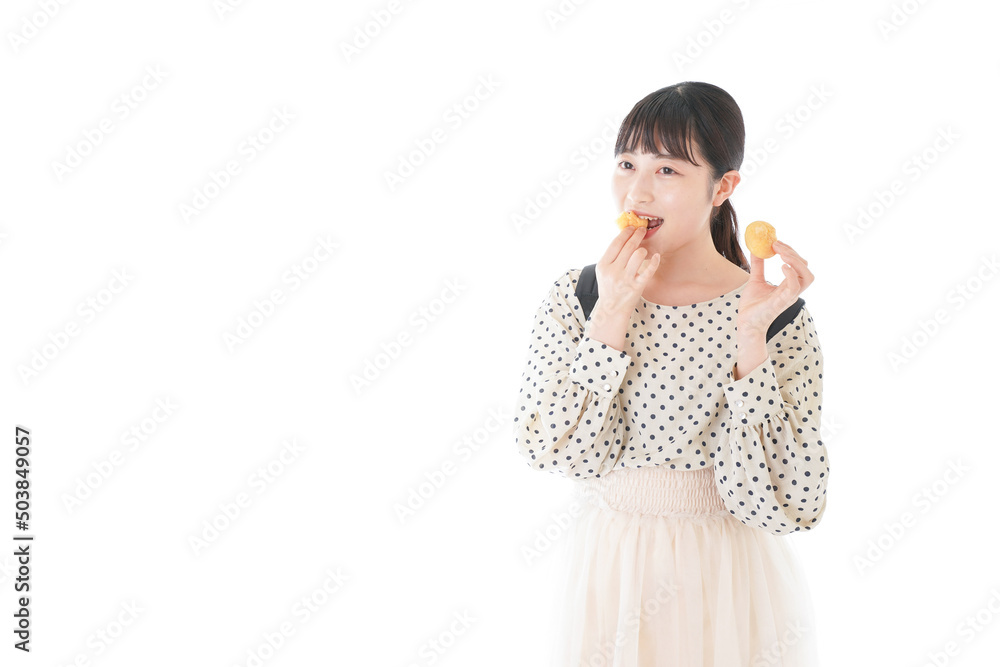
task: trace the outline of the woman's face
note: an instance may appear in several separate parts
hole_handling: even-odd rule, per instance
[[[736,176],[723,178],[718,185],[719,193],[715,192],[708,167],[697,146],[693,146],[695,158],[702,166],[696,166],[679,157],[659,157],[650,153],[623,153],[617,156],[612,182],[612,194],[619,211],[633,210],[638,213],[663,218],[662,226],[646,232],[642,245],[649,251],[649,257],[655,252],[675,249],[711,234],[709,226],[713,207],[721,204],[739,179],[738,171],[728,172]],[[659,153],[666,154],[665,148],[658,143]]]

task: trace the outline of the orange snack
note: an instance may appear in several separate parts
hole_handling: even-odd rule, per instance
[[[620,230],[622,230],[627,226],[646,228],[649,225],[647,220],[638,216],[633,211],[625,211],[617,218],[616,222]]]
[[[752,254],[759,258],[766,259],[772,257],[776,254],[772,247],[772,243],[777,239],[775,228],[767,222],[757,220],[748,225],[745,231],[745,239],[746,245]]]

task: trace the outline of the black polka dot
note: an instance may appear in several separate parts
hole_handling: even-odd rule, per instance
[[[720,494],[731,513],[745,523],[779,535],[812,528],[824,513],[829,458],[820,436],[823,358],[813,319],[805,306],[794,319],[766,343],[768,357],[755,368],[740,369],[745,375],[737,381],[734,375],[739,358],[738,312],[743,286],[702,303],[685,306],[662,306],[640,299],[626,331],[623,351],[586,336],[589,327],[574,293],[581,269],[573,269],[560,276],[537,310],[514,413],[514,432],[518,450],[532,467],[576,479],[602,476],[617,468],[663,465],[687,471],[712,465]]]

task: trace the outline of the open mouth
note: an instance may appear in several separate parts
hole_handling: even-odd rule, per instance
[[[647,222],[647,228],[650,229],[656,228],[662,224],[663,220],[662,218],[649,218],[642,216],[638,216],[648,221]]]

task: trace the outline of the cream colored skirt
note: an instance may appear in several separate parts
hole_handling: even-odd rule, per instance
[[[617,469],[599,478],[576,481],[576,499],[584,509],[571,523],[555,568],[565,567],[556,586],[557,621],[551,664],[557,667],[812,667],[817,665],[812,601],[790,536],[778,536],[743,524],[725,509],[714,480],[712,469],[672,470],[664,466],[649,466],[638,469]]]

